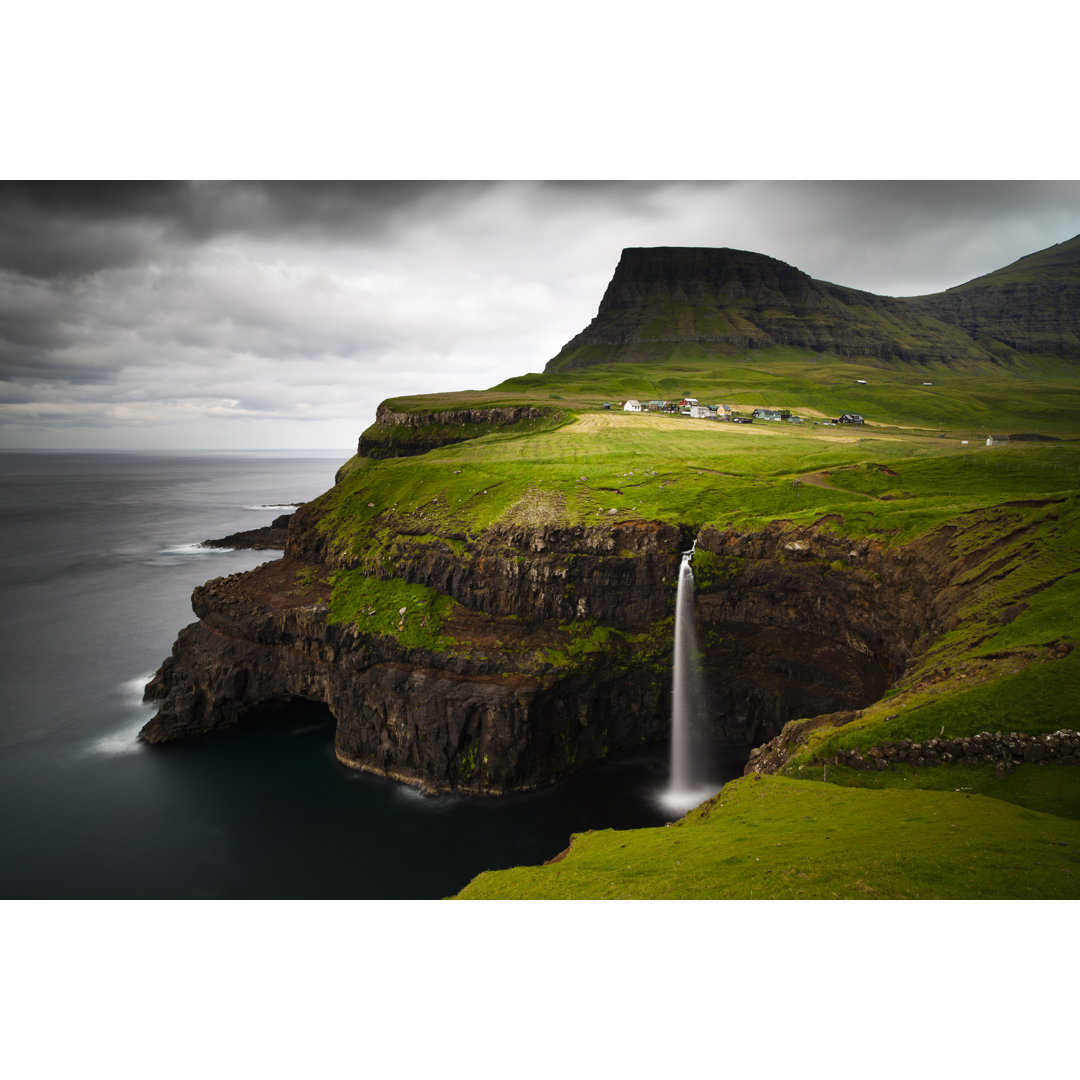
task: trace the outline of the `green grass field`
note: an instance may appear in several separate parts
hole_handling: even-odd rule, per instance
[[[1080,823],[969,792],[913,790],[864,790],[764,775],[729,783],[718,795],[670,827],[625,831],[607,830],[574,835],[568,855],[553,864],[481,874],[458,895],[463,899],[1070,899],[1080,898]]]

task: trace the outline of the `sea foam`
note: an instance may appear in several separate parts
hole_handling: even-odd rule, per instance
[[[136,740],[140,730],[156,711],[156,704],[143,702],[144,688],[153,676],[151,672],[123,682],[118,689],[122,712],[131,718],[115,729],[91,740],[87,753],[97,756],[118,756],[139,752],[143,745]]]

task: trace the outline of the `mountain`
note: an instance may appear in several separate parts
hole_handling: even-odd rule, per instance
[[[1080,235],[1070,240],[1025,257],[999,270],[938,294],[913,298],[909,302],[945,322],[960,328],[980,347],[990,351],[1006,348],[1024,353],[1049,355],[1072,359],[1080,358]]]
[[[726,248],[625,248],[594,320],[547,364],[546,374],[610,362],[657,362],[687,349],[722,352],[783,345],[854,358],[921,363],[940,360],[953,365],[1014,360],[1028,353],[1080,358],[1080,236],[944,293],[912,298],[885,297],[814,279],[801,270],[765,255]]]

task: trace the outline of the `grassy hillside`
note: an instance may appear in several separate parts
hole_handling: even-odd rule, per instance
[[[1071,359],[1074,364],[1080,357],[1080,240],[1079,236],[1023,258],[1003,268],[938,294],[911,298],[911,302],[937,319],[954,324],[979,348],[1008,362],[1017,353],[1044,353]]]

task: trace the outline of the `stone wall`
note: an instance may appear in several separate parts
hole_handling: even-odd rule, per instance
[[[1080,765],[1080,731],[1062,729],[1052,733],[1032,735],[1023,733],[985,732],[962,738],[934,738],[920,743],[907,739],[898,742],[888,742],[865,751],[840,751],[834,757],[834,763],[861,770],[871,769],[882,770],[902,763],[917,767],[953,763],[975,764],[992,763],[996,765],[1000,776],[1018,764],[1057,762]]]
[[[1003,776],[1018,764],[1058,762],[1080,766],[1080,732],[1070,729],[1060,729],[1052,733],[1039,734],[988,732],[957,738],[937,737],[921,742],[906,739],[861,750],[839,751],[819,764],[843,765],[858,770],[883,770],[906,764],[918,768],[954,763],[971,764],[994,764],[998,775]],[[778,737],[752,750],[744,774],[778,772],[811,729],[855,718],[856,714],[851,712],[790,723]]]

